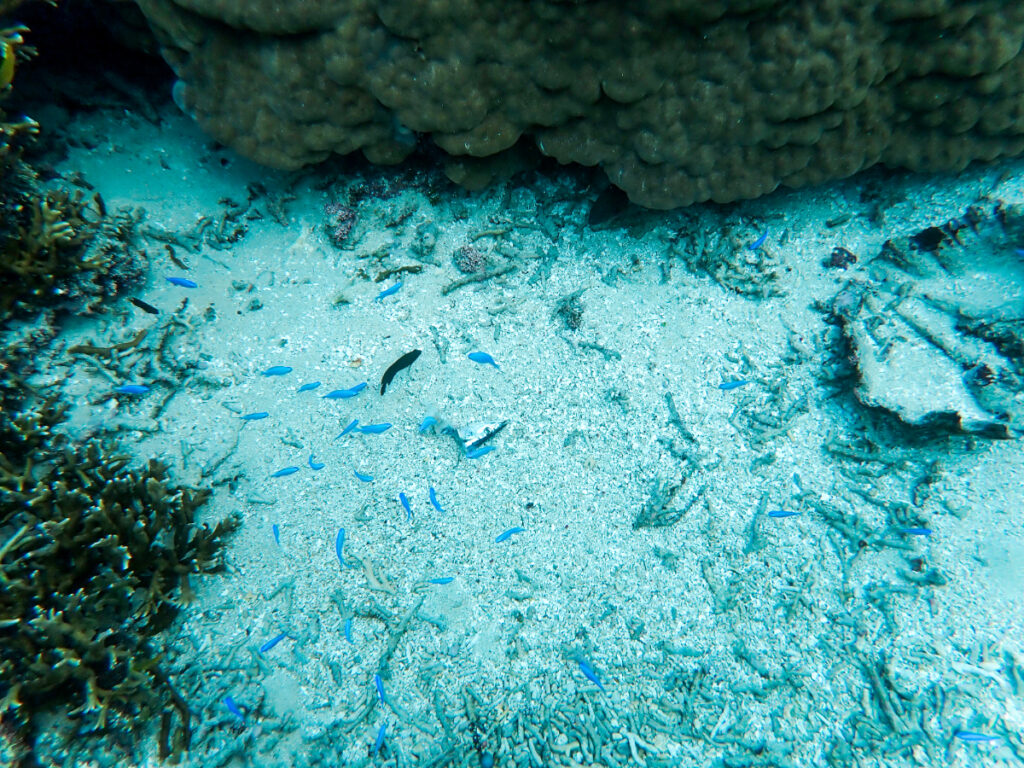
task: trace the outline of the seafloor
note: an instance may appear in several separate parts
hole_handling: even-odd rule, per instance
[[[102,399],[118,382],[81,357],[52,376],[76,404],[71,430],[117,432],[141,460],[161,456],[179,481],[216,488],[205,519],[240,513],[244,526],[227,544],[228,572],[194,580],[198,598],[166,635],[166,665],[197,719],[186,765],[812,766],[1019,765],[1024,757],[1024,528],[1024,455],[1020,441],[910,428],[853,396],[857,376],[826,307],[845,284],[871,282],[865,266],[888,240],[948,221],[980,199],[1024,202],[1024,162],[974,168],[958,176],[918,177],[882,173],[744,204],[664,213],[629,210],[597,227],[587,224],[593,192],[571,171],[529,174],[477,194],[457,190],[436,170],[374,170],[345,163],[295,174],[269,172],[215,146],[185,117],[167,110],[159,124],[108,111],[81,117],[67,130],[84,138],[57,170],[80,172],[113,209],[140,208],[149,279],[135,295],[162,311],[153,317],[120,298],[105,316],[81,316],[59,341],[117,343],[148,327],[148,340],[125,354],[177,360],[187,377],[153,374],[149,394]],[[505,423],[486,453],[471,459],[449,430]],[[83,741],[67,754],[68,764],[125,764],[118,753]],[[380,394],[381,373],[411,349],[423,353]],[[928,396],[927,372],[907,370],[902,383]],[[393,425],[384,433],[341,432],[351,421]],[[823,264],[839,245],[859,259],[844,267]],[[352,398],[323,397],[363,382],[368,386]],[[491,354],[496,366],[472,361],[473,351]],[[344,528],[343,566],[335,549]]]

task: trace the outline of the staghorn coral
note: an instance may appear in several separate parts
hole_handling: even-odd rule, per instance
[[[22,159],[22,149],[38,128],[28,117],[12,121],[0,110],[0,310],[0,366],[4,370],[0,396],[0,764],[38,765],[34,749],[42,715],[62,707],[67,738],[124,733],[131,735],[159,715],[161,756],[175,756],[188,746],[191,713],[161,667],[161,654],[153,639],[191,596],[190,575],[219,568],[221,539],[239,524],[233,517],[212,526],[195,524],[195,514],[210,492],[176,486],[158,460],[134,469],[113,443],[94,439],[76,443],[60,430],[66,408],[54,398],[43,398],[30,381],[41,369],[55,331],[54,301],[76,294],[88,303],[114,292],[136,276],[138,262],[129,250],[140,215],[127,210],[108,217],[101,199],[59,189],[43,190],[35,171]],[[9,86],[13,39],[19,47],[24,26],[0,31],[7,67],[0,74]],[[17,310],[31,310],[38,315],[34,323],[17,325],[6,323]],[[17,2],[0,2],[0,13],[16,6]]]
[[[160,653],[150,641],[191,597],[189,575],[219,569],[221,539],[239,524],[233,517],[212,526],[195,524],[195,514],[210,492],[174,486],[161,462],[153,460],[138,470],[111,444],[95,440],[76,445],[58,431],[65,409],[51,399],[33,407],[11,408],[17,395],[8,387],[0,415],[0,579],[5,587],[0,593],[0,722],[26,745],[32,745],[38,715],[63,704],[78,724],[79,735],[91,729],[134,731],[150,717],[161,715],[168,724],[163,728],[161,750],[165,756],[187,747],[190,719],[188,709],[160,667]],[[26,364],[20,353],[5,351],[5,368],[18,371]],[[177,711],[177,724],[173,731],[168,727],[170,711]],[[24,752],[13,756],[12,765],[29,758]]]
[[[477,186],[488,170],[474,161],[518,152],[524,143],[562,162],[597,166],[636,203],[655,208],[756,197],[783,185],[797,187],[843,177],[878,163],[923,171],[960,169],[971,163],[1024,152],[1024,5],[983,0],[868,0],[738,0],[707,3],[681,0],[626,4],[605,0],[517,3],[500,0],[322,0],[291,6],[265,0],[138,0],[163,44],[163,54],[179,77],[174,97],[216,139],[265,164],[290,169],[359,150],[373,162],[399,163],[428,138],[451,157],[452,177]]]
[[[100,301],[115,294],[139,278],[142,269],[138,249],[133,248],[135,231],[142,215],[128,210],[109,215],[99,194],[88,197],[80,191],[45,187],[33,167],[23,159],[23,151],[39,132],[39,124],[25,116],[12,119],[0,107],[0,237],[0,323],[43,307],[73,303],[88,311],[100,311]],[[5,52],[0,68],[16,56],[29,57],[36,53],[23,42],[28,29],[21,25],[0,30],[0,48]],[[0,100],[11,92],[8,86],[0,89]],[[0,6],[0,13],[17,4]]]

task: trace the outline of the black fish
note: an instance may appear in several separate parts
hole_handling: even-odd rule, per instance
[[[128,300],[138,308],[147,313],[152,314],[159,314],[159,310],[148,303],[137,298],[132,297]]]
[[[413,350],[403,355],[385,370],[381,380],[380,394],[383,395],[387,387],[391,382],[397,373],[411,365],[421,354],[421,350]]]

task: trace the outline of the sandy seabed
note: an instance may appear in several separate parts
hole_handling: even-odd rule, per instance
[[[136,295],[162,310],[155,318],[122,301],[107,317],[79,319],[59,341],[120,341],[149,326],[184,376],[154,384],[152,393],[89,404],[114,384],[84,364],[66,381],[77,430],[115,423],[140,460],[160,456],[181,482],[215,487],[205,519],[239,513],[245,523],[227,544],[227,572],[195,580],[197,600],[165,636],[168,668],[196,716],[187,765],[811,766],[1018,765],[1024,760],[1021,700],[1024,670],[1024,459],[1020,441],[917,434],[860,405],[839,375],[843,355],[823,307],[891,237],[948,221],[982,196],[1024,203],[1024,162],[970,170],[957,177],[866,177],[735,206],[666,213],[632,211],[595,230],[586,223],[592,193],[570,173],[532,176],[473,195],[451,187],[437,171],[313,169],[299,174],[270,173],[212,145],[185,117],[167,111],[159,125],[102,112],[81,119],[80,130],[115,137],[65,160],[102,193],[110,210],[142,206],[149,279]],[[487,453],[470,459],[455,436],[505,423]],[[399,356],[416,348],[423,353],[380,394],[380,376]],[[735,262],[704,264],[694,250],[714,239]],[[895,523],[909,508],[932,534],[902,535]],[[849,270],[822,266],[837,245],[859,257]],[[458,286],[462,265],[502,274]],[[353,422],[393,425],[381,434],[341,431]],[[329,235],[350,210],[352,231]],[[323,396],[364,383],[350,399]],[[473,362],[471,352],[488,352],[497,365]],[[198,284],[189,289],[165,281],[177,275]],[[101,751],[77,759],[116,763]]]

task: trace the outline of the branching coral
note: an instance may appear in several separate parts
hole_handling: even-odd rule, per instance
[[[83,294],[87,301],[94,296],[108,294],[109,290],[95,282],[95,278],[107,276],[112,270],[133,274],[128,248],[113,248],[110,243],[124,233],[103,230],[104,239],[95,238],[107,218],[104,206],[98,195],[88,198],[79,191],[69,192],[63,189],[44,189],[35,171],[22,158],[22,151],[38,132],[39,124],[27,117],[11,118],[0,108],[0,209],[5,213],[0,220],[0,323],[20,308],[45,306],[74,293]],[[24,43],[25,26],[0,28],[0,99],[9,93],[15,58],[30,58],[35,52]],[[0,3],[0,14],[18,3]]]
[[[219,569],[221,539],[238,526],[238,518],[229,518],[212,527],[195,523],[195,514],[209,492],[172,485],[164,465],[154,460],[138,470],[113,445],[95,440],[76,445],[55,429],[63,419],[63,408],[50,400],[14,415],[6,407],[0,414],[0,618],[0,721],[15,725],[30,744],[36,715],[63,703],[84,728],[135,730],[147,718],[176,709],[179,720],[172,739],[161,746],[167,754],[187,746],[189,711],[159,666],[159,655],[149,638],[165,627],[191,595],[189,575]]]

